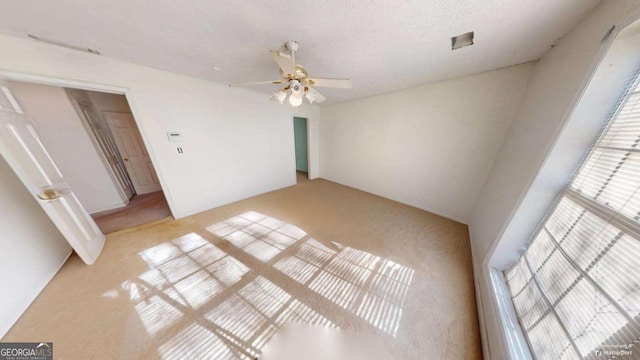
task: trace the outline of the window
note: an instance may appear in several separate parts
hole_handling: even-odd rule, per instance
[[[553,208],[538,229],[518,262],[504,273],[519,321],[533,355],[538,359],[565,359],[627,357],[640,359],[640,87],[636,81],[620,103],[608,126],[589,153],[581,168],[569,185],[559,196]]]

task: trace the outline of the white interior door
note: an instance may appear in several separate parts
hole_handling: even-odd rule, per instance
[[[104,245],[105,238],[93,220],[80,203],[76,196],[66,183],[64,178],[40,141],[35,130],[27,120],[19,106],[11,94],[7,85],[0,83],[0,153],[5,159],[82,260],[87,264],[92,264],[98,259]]]
[[[105,128],[96,111],[92,107],[82,103],[77,102],[79,110],[87,123],[90,130],[93,134],[97,144],[105,158],[107,163],[111,170],[113,175],[126,196],[127,201],[134,195],[134,190],[126,170],[119,158],[116,145],[109,134],[109,129]]]
[[[128,113],[104,112],[104,118],[110,128],[120,154],[123,160],[137,194],[143,194],[160,191],[161,187],[147,151],[144,145],[132,114]]]

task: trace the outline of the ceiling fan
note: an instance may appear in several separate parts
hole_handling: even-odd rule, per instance
[[[271,98],[272,101],[278,100],[281,104],[289,94],[289,103],[293,106],[301,106],[304,96],[311,103],[315,102],[320,103],[326,100],[326,97],[313,88],[313,86],[319,87],[338,88],[352,88],[352,83],[350,79],[309,77],[307,70],[302,66],[295,63],[295,54],[299,47],[299,42],[291,40],[286,42],[280,50],[270,51],[273,58],[279,67],[280,80],[250,82],[228,85],[236,87],[265,84],[286,84],[283,88],[273,94]]]

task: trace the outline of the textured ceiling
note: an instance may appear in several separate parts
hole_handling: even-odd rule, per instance
[[[598,4],[600,0],[456,0],[352,1],[338,0],[316,1],[304,0],[296,1],[274,0],[267,1],[147,0],[22,0],[0,2],[0,33],[26,38],[28,33],[85,47],[97,48],[105,56],[223,83],[278,79],[277,67],[267,50],[279,48],[286,40],[298,40],[301,46],[296,59],[308,69],[311,76],[348,77],[354,81],[353,90],[318,88],[327,98],[329,103],[379,94],[445,79],[499,68],[538,59],[557,39],[565,34]],[[475,45],[451,52],[450,37],[475,30]],[[278,89],[276,84],[253,88],[268,95]],[[214,65],[222,71],[213,71]]]

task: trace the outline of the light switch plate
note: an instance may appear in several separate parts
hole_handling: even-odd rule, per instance
[[[169,142],[182,142],[182,134],[179,132],[168,132],[167,134]]]

